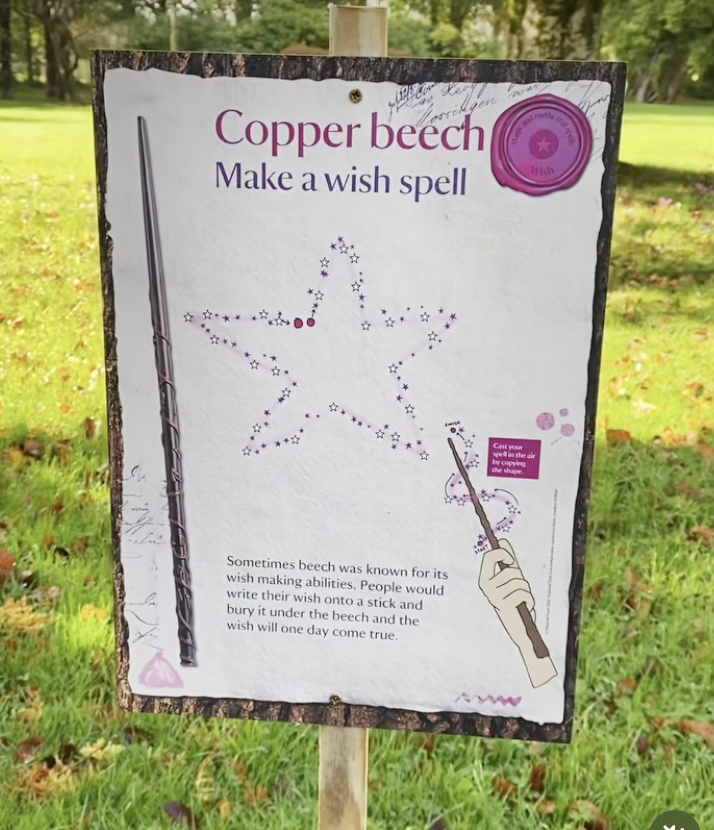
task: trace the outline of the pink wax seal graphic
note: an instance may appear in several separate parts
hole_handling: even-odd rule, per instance
[[[592,149],[592,132],[587,118],[577,106],[562,98],[548,94],[527,99],[509,108],[498,119],[494,127],[491,148],[492,170],[497,181],[502,185],[533,196],[543,195],[572,187],[581,177],[588,164]]]
[[[157,652],[145,666],[142,671],[139,677],[139,681],[142,685],[153,688],[183,688],[183,683],[181,678],[168,661],[164,658],[162,654]]]

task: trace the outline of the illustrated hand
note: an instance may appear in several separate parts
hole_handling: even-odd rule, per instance
[[[519,648],[530,642],[518,609],[521,602],[525,604],[535,622],[535,602],[530,587],[521,570],[512,547],[508,541],[501,539],[498,547],[484,554],[479,577],[479,586],[486,597],[496,610],[506,631]],[[499,568],[499,563],[506,565],[504,569]]]
[[[542,686],[558,674],[549,656],[538,657],[519,608],[524,604],[534,623],[536,618],[535,609],[535,602],[530,585],[525,578],[516,558],[515,553],[509,542],[502,539],[498,541],[499,547],[491,550],[483,555],[479,577],[479,586],[486,597],[495,609],[507,633],[520,651],[533,687]]]

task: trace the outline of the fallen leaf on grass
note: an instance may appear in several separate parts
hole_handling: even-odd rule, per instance
[[[531,790],[539,793],[543,793],[545,789],[545,777],[546,769],[544,764],[536,764],[531,767],[529,781]]]
[[[15,718],[21,722],[30,725],[36,723],[42,715],[43,711],[43,705],[41,701],[37,700],[26,707],[22,707],[16,710],[15,714]]]
[[[239,780],[246,781],[249,775],[249,768],[247,764],[241,760],[237,760],[234,765],[234,771]]]
[[[43,710],[43,702],[42,702],[39,688],[33,685],[29,685],[25,688],[25,692],[29,705],[25,707],[20,708],[15,711],[15,718],[20,721],[30,725],[35,722],[41,717]]]
[[[102,622],[106,622],[108,618],[108,613],[103,609],[97,607],[91,604],[85,604],[79,613],[79,619],[83,621],[95,618]]]
[[[699,542],[706,547],[710,548],[714,542],[714,529],[710,527],[701,525],[692,527],[688,533],[687,540],[693,542]]]
[[[124,736],[128,743],[136,743],[142,741],[149,743],[153,743],[154,737],[152,733],[137,726],[129,726],[124,729]]]
[[[16,572],[16,560],[7,550],[0,550],[0,587],[6,582],[15,578]]]
[[[70,743],[65,743],[60,748],[56,755],[56,756],[62,763],[66,764],[78,758],[78,751],[74,744]]]
[[[199,822],[196,816],[188,806],[177,802],[169,802],[164,805],[165,812],[174,823],[182,823],[194,828],[198,827]]]
[[[448,826],[446,820],[443,816],[439,816],[432,819],[428,830],[447,830]]]
[[[589,598],[597,601],[601,599],[603,595],[604,588],[604,584],[602,582],[598,582],[588,586],[586,593]]]
[[[21,572],[20,576],[20,580],[23,587],[29,588],[33,588],[37,586],[39,579],[36,572],[30,569],[26,569]]]
[[[229,819],[231,817],[233,810],[233,806],[231,802],[227,799],[223,799],[218,803],[218,808],[219,818],[224,821]]]
[[[80,538],[76,540],[72,546],[73,551],[78,554],[84,553],[88,549],[90,545],[90,538],[85,536]]]
[[[53,446],[53,452],[60,464],[67,464],[71,457],[71,446],[67,440],[60,440]]]
[[[556,812],[557,806],[555,802],[546,799],[542,799],[544,800],[539,801],[536,808],[541,815],[551,815]]]
[[[4,454],[5,460],[10,467],[26,467],[30,462],[29,458],[25,456],[21,449],[18,447],[13,446],[6,449]]]
[[[637,572],[633,568],[628,568],[625,573],[625,579],[626,583],[631,590],[623,595],[623,603],[625,607],[634,612],[642,619],[647,618],[651,612],[652,604],[651,600],[646,598],[654,593],[654,586],[648,584],[641,581]]]
[[[33,603],[40,605],[53,605],[58,601],[61,595],[61,589],[57,586],[48,586],[43,588],[37,588],[28,594],[28,600]]]
[[[36,756],[39,750],[45,743],[45,739],[39,735],[34,735],[29,738],[21,742],[16,748],[14,754],[16,759],[21,763],[25,764],[31,762]]]
[[[516,784],[508,779],[500,777],[497,777],[492,780],[492,787],[499,795],[506,799],[515,797],[518,791]]]
[[[583,821],[583,826],[588,830],[612,830],[611,826],[600,809],[594,803],[584,800],[580,800],[570,804],[567,811],[569,816],[576,817]]]
[[[632,678],[627,677],[619,680],[616,685],[615,694],[616,697],[620,697],[624,695],[634,694],[638,687],[638,681]]]
[[[434,735],[427,733],[417,733],[414,737],[415,743],[426,752],[427,756],[433,754],[435,747],[435,740]]]
[[[624,598],[623,603],[629,610],[633,612],[641,619],[646,619],[651,614],[652,605],[651,601],[643,598],[634,593],[629,593]]]
[[[89,439],[95,438],[99,436],[101,432],[101,421],[88,417],[83,422],[83,429],[86,437]]]
[[[51,766],[43,762],[30,768],[21,768],[15,781],[10,788],[20,794],[28,795],[40,800],[53,796],[59,791],[66,789],[73,783],[72,777],[77,768],[73,765],[66,765],[54,762]]]
[[[606,429],[606,441],[611,446],[632,444],[632,437],[628,430],[612,429]]]
[[[674,489],[677,494],[687,499],[694,501],[700,500],[702,497],[702,491],[685,482],[678,482],[674,485]]]
[[[34,611],[28,602],[27,597],[22,597],[18,600],[7,599],[0,609],[0,628],[16,633],[35,633],[44,629],[50,624],[50,615]]]
[[[194,786],[197,796],[204,806],[209,806],[214,802],[216,791],[216,785],[212,774],[211,767],[218,753],[212,752],[207,755],[198,765]]]
[[[640,757],[645,757],[648,753],[650,749],[650,742],[645,736],[641,736],[637,738],[635,746],[637,752]]]
[[[81,757],[87,760],[107,765],[113,762],[126,748],[122,745],[113,743],[108,741],[104,738],[100,738],[94,743],[85,745],[78,750]]]
[[[44,445],[39,441],[35,439],[29,439],[23,443],[22,449],[24,454],[32,458],[39,459],[44,455]]]
[[[64,564],[68,564],[71,557],[70,552],[65,548],[61,546],[55,546],[53,553],[53,561],[59,558],[64,561]]]
[[[696,340],[703,341],[708,340],[709,336],[708,326],[701,326],[696,329],[693,336]]]
[[[643,582],[640,578],[638,572],[631,568],[628,568],[625,573],[625,578],[628,586],[635,591],[649,595],[654,594],[654,586]]]
[[[714,462],[714,447],[704,443],[699,442],[695,446],[696,449],[700,454],[704,460],[710,462]]]
[[[269,791],[267,787],[261,786],[255,786],[247,780],[244,785],[243,797],[246,804],[252,807],[260,807],[269,799]]]
[[[686,735],[692,734],[696,735],[704,740],[710,750],[714,751],[714,726],[708,723],[685,719],[682,719],[679,724],[680,731]]]
[[[691,392],[696,397],[701,396],[705,390],[705,384],[698,380],[690,382],[685,385],[685,389]]]

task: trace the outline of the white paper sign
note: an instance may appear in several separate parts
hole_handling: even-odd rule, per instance
[[[108,140],[106,209],[113,249],[114,302],[124,459],[121,551],[129,652],[129,685],[134,694],[326,703],[334,694],[347,703],[428,712],[456,712],[521,718],[541,724],[563,721],[575,512],[583,450],[598,238],[602,223],[603,146],[611,88],[605,82],[393,84],[332,80],[200,77],[120,68],[107,71],[103,86]],[[190,591],[191,665],[181,665],[169,502],[179,500],[188,557],[185,591]],[[170,349],[172,372],[157,363],[150,293],[152,234],[163,265],[166,330],[155,336]],[[175,394],[176,422],[162,413],[161,384]],[[171,454],[180,453],[180,476],[171,477]]]

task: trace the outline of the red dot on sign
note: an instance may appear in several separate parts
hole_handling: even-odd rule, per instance
[[[295,318],[294,323],[295,328],[299,329],[303,327],[303,322],[301,318]]]
[[[450,433],[456,433],[456,429],[452,427],[450,431],[452,432]]]
[[[313,318],[309,318],[307,321],[308,328],[309,327],[313,327],[315,324],[315,319]]]

